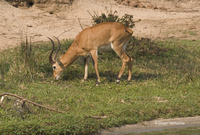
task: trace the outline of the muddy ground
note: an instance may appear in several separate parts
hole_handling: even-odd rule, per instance
[[[135,27],[133,29],[134,33],[133,36],[140,38],[142,37],[147,38],[156,39],[177,38],[193,40],[198,40],[200,36],[200,2],[197,0],[149,0],[142,0],[139,2],[145,6],[141,7],[135,7],[125,4],[120,4],[113,0],[74,0],[73,2],[68,0],[59,3],[51,2],[45,2],[31,3],[19,3],[17,4],[9,1],[9,3],[3,0],[0,0],[0,50],[6,49],[11,47],[20,46],[21,38],[26,35],[31,38],[32,42],[42,43],[48,41],[47,37],[51,37],[55,36],[62,40],[63,39],[75,38],[76,36],[82,29],[77,19],[79,19],[83,28],[86,28],[92,25],[92,18],[88,11],[92,14],[98,14],[105,13],[111,10],[113,11],[117,11],[119,16],[126,14],[130,14],[134,16],[135,21],[141,19],[141,21],[136,23]],[[200,125],[200,117],[180,118],[167,120],[161,119],[149,122],[145,122],[135,125],[129,125],[118,128],[111,129],[112,134],[114,130],[117,133],[123,132],[124,133],[143,130],[177,126]],[[102,134],[111,134],[107,131],[103,131]]]

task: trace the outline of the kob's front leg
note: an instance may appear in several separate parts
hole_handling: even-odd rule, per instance
[[[96,85],[98,85],[100,82],[100,78],[98,70],[98,57],[97,50],[93,50],[92,52],[91,50],[92,59],[93,57],[95,70],[97,77],[97,81]]]
[[[92,56],[87,56],[85,59],[85,70],[84,79],[81,81],[85,82],[83,81],[87,80],[88,76],[88,70],[89,64],[91,57]]]

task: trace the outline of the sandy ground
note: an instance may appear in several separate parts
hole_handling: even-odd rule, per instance
[[[92,25],[92,19],[87,10],[93,15],[95,11],[98,14],[104,13],[109,10],[117,11],[119,16],[126,14],[130,14],[134,15],[134,20],[143,20],[135,24],[137,25],[133,28],[134,32],[133,36],[140,37],[147,37],[153,39],[162,38],[170,38],[174,37],[194,40],[199,39],[200,31],[200,2],[189,1],[186,3],[178,3],[180,4],[169,2],[170,1],[165,2],[161,0],[150,0],[155,6],[155,4],[159,7],[166,7],[166,10],[155,9],[147,8],[135,8],[123,5],[119,5],[113,0],[76,0],[73,5],[62,9],[61,11],[53,12],[53,14],[49,13],[50,9],[47,5],[46,9],[40,9],[36,6],[33,6],[27,9],[22,9],[13,7],[3,0],[0,0],[0,42],[0,50],[16,46],[20,44],[22,35],[26,35],[31,38],[31,42],[43,42],[48,41],[47,36],[50,37],[55,36],[61,39],[75,38],[78,33],[82,30],[78,21],[78,17],[81,23],[84,28],[88,27]]]
[[[200,35],[200,2],[193,0],[186,0],[186,2],[180,3],[163,0],[149,0],[152,4],[158,7],[164,7],[164,10],[160,9],[146,8],[135,8],[128,6],[118,4],[113,0],[76,0],[71,6],[67,6],[58,11],[54,11],[53,7],[48,7],[41,9],[34,5],[32,7],[25,9],[20,8],[16,8],[12,6],[3,0],[0,0],[0,50],[1,50],[20,45],[22,35],[26,35],[31,38],[31,41],[40,43],[48,41],[47,37],[51,37],[55,36],[62,40],[63,39],[75,38],[78,33],[82,30],[78,21],[78,17],[81,23],[84,28],[88,27],[92,25],[92,19],[87,10],[92,14],[96,13],[100,14],[110,10],[117,11],[119,16],[126,14],[133,14],[135,22],[140,19],[142,20],[136,23],[136,26],[133,28],[134,32],[133,36],[140,37],[155,39],[176,38],[195,40],[199,39]],[[182,118],[170,119],[166,120],[162,119],[146,122],[134,125],[128,125],[118,128],[113,128],[108,131],[103,131],[102,134],[121,134],[130,133],[134,131],[154,130],[155,129],[160,128],[160,129],[177,126],[182,126],[200,125],[200,117],[194,117],[190,118]]]

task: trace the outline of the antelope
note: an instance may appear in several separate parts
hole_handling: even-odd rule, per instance
[[[60,43],[59,39],[55,37],[57,39],[59,46],[55,53],[52,59],[52,55],[54,50],[54,43],[51,38],[48,37],[52,44],[52,49],[49,56],[49,60],[52,65],[53,69],[53,76],[55,79],[59,79],[65,69],[71,65],[79,56],[84,56],[86,57],[85,64],[85,72],[83,81],[85,81],[88,77],[88,67],[91,56],[92,57],[97,78],[97,86],[100,82],[100,78],[98,70],[98,49],[112,48],[122,60],[122,66],[119,72],[116,83],[119,83],[124,70],[127,64],[128,66],[128,81],[132,80],[131,79],[132,69],[132,60],[126,52],[125,49],[128,43],[132,36],[133,31],[124,25],[120,23],[116,22],[104,22],[91,27],[85,29],[77,35],[75,39],[65,54],[58,60],[56,60],[56,57],[60,49]]]

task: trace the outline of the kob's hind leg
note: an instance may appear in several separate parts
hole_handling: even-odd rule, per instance
[[[132,58],[130,58],[130,57],[125,54],[127,53],[124,53],[124,55],[122,59],[122,63],[123,61],[122,66],[120,70],[117,78],[117,82],[115,83],[119,83],[122,75],[123,75],[124,70],[127,64],[128,66],[128,81],[132,80],[131,79],[132,73]],[[123,58],[126,57],[128,58]]]
[[[120,79],[123,73],[126,66],[127,64],[128,66],[128,81],[132,80],[131,79],[132,71],[132,58],[129,57],[123,49],[123,48],[118,45],[118,46],[113,45],[113,47],[112,47],[114,51],[115,51],[122,60],[122,66],[120,70],[118,76],[116,84],[117,83],[121,82],[120,81]]]

